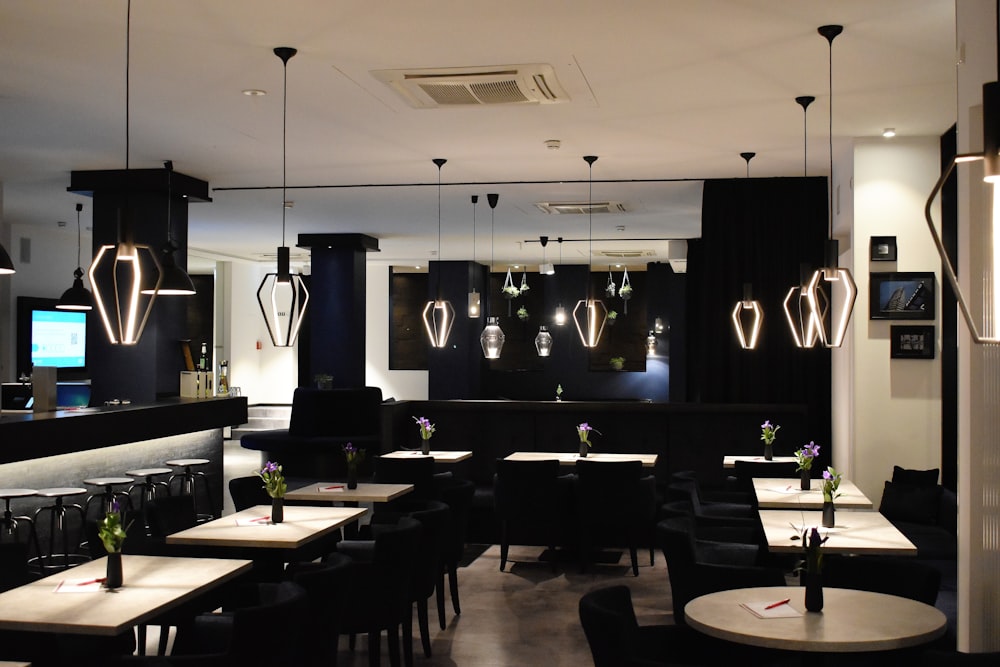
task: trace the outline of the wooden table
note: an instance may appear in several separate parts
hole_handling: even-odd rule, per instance
[[[768,462],[763,455],[758,456],[740,455],[724,455],[723,467],[729,469],[735,468],[735,462],[738,460],[760,463],[794,463],[798,460],[793,456],[776,456]]]
[[[360,502],[369,502],[382,503],[390,501],[412,492],[414,488],[413,484],[359,483],[356,489],[348,489],[345,483],[339,482],[317,482],[286,493],[285,498],[289,500],[316,502],[343,502],[348,505]]]
[[[78,593],[54,592],[61,582],[64,587],[106,576],[106,557],[91,561],[0,594],[0,629],[112,636],[116,636],[136,625],[142,624],[194,597],[211,590],[249,570],[252,564],[250,560],[147,556],[123,554],[124,586],[113,591],[101,588]]]
[[[435,462],[446,463],[455,463],[466,460],[472,457],[473,453],[472,451],[431,450],[427,456],[433,458]],[[380,456],[390,458],[419,458],[424,457],[420,450],[397,450]]]
[[[822,480],[813,480],[810,491],[802,491],[800,487],[801,480],[797,478],[753,478],[752,481],[759,509],[821,509],[823,504]],[[835,509],[859,509],[870,510],[873,506],[872,501],[865,496],[855,484],[842,478],[839,488],[840,495],[835,499]]]
[[[359,519],[369,511],[365,508],[305,506],[285,505],[284,510],[284,522],[272,525],[267,519],[271,510],[270,506],[260,505],[166,536],[167,545],[180,545],[214,547],[234,547],[270,550],[297,550],[332,533],[347,523]]]
[[[684,609],[686,622],[694,629],[716,638],[748,645],[794,651],[835,653],[891,650],[915,646],[934,640],[945,633],[947,622],[945,615],[933,606],[905,598],[873,592],[824,587],[824,606],[821,613],[804,612],[804,587],[789,586],[733,589],[701,596],[689,602]],[[778,601],[789,598],[789,606],[803,615],[793,617],[762,619],[745,609],[739,604]]]
[[[912,556],[917,556],[917,548],[894,526],[877,511],[865,511],[837,512],[835,518],[835,528],[822,528],[822,513],[818,511],[760,510],[759,513],[769,550],[776,553],[800,553],[803,549],[801,536],[802,528],[818,527],[821,535],[830,537],[822,548],[825,553]]]
[[[633,461],[637,460],[641,461],[643,467],[655,467],[658,454],[602,453],[591,453],[586,457],[580,457],[577,452],[515,452],[505,457],[505,460],[522,461],[557,460],[563,465],[574,465],[579,460],[588,460],[604,462]]]

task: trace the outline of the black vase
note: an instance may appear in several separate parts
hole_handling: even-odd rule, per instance
[[[824,501],[822,508],[822,526],[826,528],[833,528],[835,525],[835,510],[833,501]]]
[[[421,453],[426,456],[430,454],[430,439],[423,439],[421,445]]]
[[[805,589],[805,606],[807,611],[812,612],[821,612],[824,604],[822,574],[816,573],[803,572],[801,575],[801,582]]]
[[[272,498],[271,517],[271,524],[278,524],[283,522],[283,498]]]
[[[123,582],[122,556],[121,552],[112,552],[107,554],[107,561],[106,578],[103,586],[109,589],[115,589],[121,587]]]
[[[579,448],[579,456],[582,458],[586,458],[588,454],[589,446],[586,442],[581,441]]]
[[[764,449],[764,458],[767,462],[773,460],[773,445],[769,444],[765,444]]]
[[[800,470],[800,489],[806,491],[810,490],[811,486],[811,479],[809,470]]]
[[[348,466],[348,474],[347,489],[356,489],[358,485],[358,470],[357,465],[352,464]]]

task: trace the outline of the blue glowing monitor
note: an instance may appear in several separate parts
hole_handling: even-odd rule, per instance
[[[86,368],[86,312],[51,310],[31,310],[31,346],[30,353],[32,365],[45,366],[60,368]]]

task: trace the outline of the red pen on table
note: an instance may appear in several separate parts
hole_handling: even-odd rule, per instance
[[[772,609],[790,602],[790,599],[785,599],[768,605],[763,609],[767,610]]]
[[[104,583],[106,580],[105,576],[100,578],[97,578],[90,580],[79,582],[76,585],[80,586],[89,585],[97,583]]]

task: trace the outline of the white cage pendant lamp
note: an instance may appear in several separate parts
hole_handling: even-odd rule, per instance
[[[935,246],[942,262],[943,270],[957,300],[961,314],[966,323],[973,343],[983,345],[1000,345],[1000,334],[997,323],[1000,318],[1000,209],[1000,193],[995,189],[1000,180],[1000,82],[990,82],[983,85],[983,125],[984,152],[960,154],[953,157],[935,185],[925,205],[925,220]],[[960,284],[953,264],[943,244],[932,217],[933,203],[957,164],[983,160],[983,182],[993,185],[992,197],[991,222],[989,229],[988,253],[991,257],[982,280],[981,313],[978,317],[973,314],[972,307]]]
[[[857,295],[857,288],[849,268],[838,266],[839,253],[838,242],[833,239],[833,182],[832,109],[832,46],[834,38],[843,31],[843,27],[838,25],[826,25],[818,28],[818,32],[828,41],[830,53],[829,96],[830,111],[829,144],[830,157],[829,204],[829,236],[826,246],[826,263],[823,267],[814,272],[806,288],[806,296],[810,306],[816,314],[824,298],[829,303],[829,315],[818,319],[820,342],[827,348],[841,347],[845,338]]]
[[[617,293],[623,302],[623,311],[627,316],[628,310],[628,302],[631,298],[633,293],[627,268],[626,266],[623,273],[622,282]]]
[[[277,248],[277,271],[265,275],[257,291],[258,303],[273,345],[277,347],[291,347],[295,345],[308,304],[309,294],[301,275],[292,273],[290,267],[290,250],[285,244],[286,213],[287,113],[287,61],[297,53],[296,49],[289,47],[276,47],[273,52],[282,60],[284,73],[282,149],[282,245]]]
[[[146,296],[140,294],[143,283],[143,265],[155,267],[156,277],[153,289],[158,289],[162,282],[162,271],[156,254],[148,245],[135,243],[132,233],[129,205],[130,115],[130,27],[131,5],[130,0],[127,4],[126,37],[126,78],[125,93],[126,139],[124,211],[118,210],[118,242],[114,244],[104,244],[99,247],[87,273],[93,289],[94,304],[97,309],[109,341],[113,345],[136,345],[140,340],[156,298],[156,293]],[[148,261],[143,262],[143,255],[148,256]]]
[[[476,289],[475,284],[473,284],[471,290],[468,294],[467,299],[468,317],[472,319],[476,319],[482,314],[481,305],[481,295]],[[480,195],[471,195],[471,201],[473,208],[473,261],[475,264],[476,254],[476,209]]]
[[[81,229],[80,214],[84,205],[76,203],[78,242],[78,265],[74,272],[74,280],[71,287],[64,292],[56,305],[56,309],[65,310],[88,311],[93,309],[93,295],[83,284],[82,278],[84,273],[81,267]]]
[[[427,302],[423,311],[422,318],[432,348],[445,348],[454,322],[454,309],[451,302],[441,297],[440,266],[437,276],[436,298]],[[432,160],[438,170],[438,247],[437,258],[440,263],[441,256],[441,169],[447,160],[442,158],[436,158]]]
[[[499,359],[505,340],[505,335],[499,325],[499,317],[488,316],[486,326],[479,337],[485,359]],[[491,250],[490,265],[488,273],[492,272],[494,257],[495,219],[495,209],[498,202],[499,194],[491,193],[487,195],[487,200],[491,210]],[[487,314],[489,311],[489,297],[487,297]],[[508,279],[510,278],[508,268]]]
[[[584,156],[584,160],[588,163],[590,176],[589,181],[588,210],[589,231],[588,238],[590,244],[586,290],[587,294],[585,299],[578,301],[573,311],[573,317],[581,342],[585,348],[595,348],[598,344],[607,319],[607,309],[602,300],[593,298],[590,283],[590,272],[592,256],[592,208],[592,166],[599,156]]]
[[[759,301],[753,299],[751,283],[744,283],[743,289],[744,293],[741,301],[737,302],[731,314],[731,318],[738,341],[742,349],[752,350],[756,349],[758,343],[763,321],[763,310]]]

